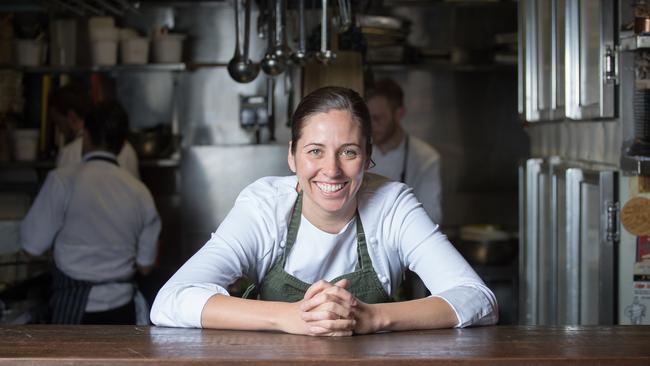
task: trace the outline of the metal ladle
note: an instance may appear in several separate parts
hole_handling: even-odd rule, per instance
[[[316,56],[318,60],[322,63],[326,65],[328,64],[336,58],[336,54],[327,48],[327,28],[328,24],[327,9],[327,0],[322,0],[322,8],[321,31],[321,47],[319,51]]]
[[[239,34],[240,34],[239,25],[239,0],[235,0],[235,17],[236,39],[236,45],[234,55],[228,64],[227,68],[230,75],[234,80],[240,83],[247,83],[253,81],[257,76],[259,72],[259,66],[251,61],[248,56],[249,43],[250,13],[250,0],[245,0],[244,48],[243,55],[240,49]]]
[[[275,24],[276,28],[275,37],[275,43],[274,52],[279,59],[283,59],[286,62],[289,58],[291,54],[291,50],[287,43],[285,28],[285,22],[286,24],[285,15],[285,11],[286,7],[285,4],[285,0],[276,0],[276,4],[275,8],[276,18]]]
[[[303,66],[307,63],[308,59],[308,55],[306,50],[305,27],[304,1],[298,1],[299,5],[299,46],[297,50],[290,56],[292,60],[296,65]]]
[[[278,57],[276,53],[276,48],[274,43],[275,35],[278,30],[273,27],[268,25],[268,44],[267,51],[263,58],[261,62],[261,68],[267,75],[271,76],[275,76],[283,72],[286,68],[286,59],[282,57]],[[277,23],[277,19],[278,15],[274,10],[271,10],[272,14],[271,21]],[[273,4],[270,4],[270,7],[273,7]]]

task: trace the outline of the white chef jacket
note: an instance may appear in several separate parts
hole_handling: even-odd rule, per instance
[[[79,136],[71,142],[61,148],[57,158],[57,167],[61,167],[78,164],[81,160],[82,156],[82,150],[83,140],[82,136]],[[139,170],[138,157],[132,145],[126,140],[123,147],[117,157],[117,159],[119,166],[125,169],[136,178],[140,179]]]
[[[112,153],[96,151],[86,154],[82,163],[53,170],[49,174],[27,215],[21,223],[20,236],[22,248],[33,255],[40,255],[54,245],[54,258],[57,268],[74,279],[98,282],[129,279],[135,274],[136,265],[149,266],[154,263],[157,251],[157,241],[161,224],[151,195],[144,184],[116,165],[102,160],[85,161],[92,156],[116,157]],[[111,310],[129,302],[133,296],[133,286],[126,282],[94,286],[90,291],[86,310],[91,312]]]
[[[435,223],[440,223],[442,218],[441,197],[440,162],[440,155],[432,146],[414,136],[409,135],[409,144],[405,183],[413,188],[416,196],[422,203],[425,210]],[[377,146],[373,148],[372,158],[376,165],[369,171],[384,176],[392,180],[399,181],[404,167],[405,138],[398,147],[384,154]]]
[[[408,268],[420,276],[431,293],[446,300],[452,307],[460,320],[457,327],[496,323],[498,315],[495,296],[426,214],[408,186],[398,182],[392,182],[383,177],[368,173],[358,193],[358,209],[368,243],[368,251],[380,281],[389,295],[394,294],[400,283],[403,271]],[[297,176],[262,178],[241,191],[232,209],[206,244],[180,268],[160,290],[152,306],[151,319],[154,324],[164,326],[201,327],[201,311],[209,298],[215,294],[229,295],[226,288],[242,275],[259,284],[284,249],[287,238],[287,228],[297,195],[296,190]],[[317,278],[309,273],[324,273],[326,279],[354,271],[357,257],[355,235],[350,235],[349,224],[336,234],[329,234],[314,228],[310,230],[303,217],[296,241],[285,265],[286,272],[310,284]],[[323,267],[332,267],[338,270],[323,271]]]

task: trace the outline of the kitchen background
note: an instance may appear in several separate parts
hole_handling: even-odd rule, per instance
[[[35,309],[47,278],[47,261],[27,263],[18,254],[17,228],[48,170],[53,168],[58,144],[57,132],[48,120],[44,102],[50,89],[73,79],[88,85],[95,99],[114,94],[129,112],[133,142],[140,156],[140,176],[153,193],[163,224],[157,270],[140,285],[151,300],[162,283],[207,240],[228,211],[240,189],[260,176],[290,174],[286,165],[286,148],[291,134],[287,121],[303,93],[325,83],[340,83],[360,89],[374,79],[392,77],[404,88],[407,112],[403,127],[433,145],[442,154],[443,230],[499,297],[501,324],[626,322],[626,306],[633,303],[633,285],[645,284],[642,269],[633,277],[636,249],[646,233],[630,234],[619,224],[617,214],[627,200],[643,193],[643,177],[649,173],[643,155],[648,129],[634,120],[633,98],[646,31],[650,31],[650,18],[643,12],[645,1],[567,0],[469,1],[384,0],[363,1],[251,1],[249,56],[256,64],[265,58],[270,45],[286,43],[294,51],[301,50],[300,19],[305,23],[304,45],[310,55],[321,48],[321,19],[327,3],[328,47],[339,55],[328,66],[313,57],[302,67],[296,62],[279,62],[274,77],[263,71],[251,83],[236,83],[226,69],[236,47],[234,1],[0,1],[0,322],[39,321]],[[589,203],[566,204],[577,168],[597,182],[584,191]],[[581,316],[579,308],[600,300],[600,313]],[[579,255],[590,239],[601,244],[593,256]],[[635,18],[648,19],[648,30],[635,28]],[[245,1],[238,2],[243,37]],[[647,293],[638,292],[639,306],[649,302]],[[642,154],[627,153],[637,141]],[[567,217],[589,217],[573,225]]]

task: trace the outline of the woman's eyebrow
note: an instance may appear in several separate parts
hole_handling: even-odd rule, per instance
[[[317,143],[313,142],[315,143],[308,143],[304,145],[303,144],[303,148],[304,148],[312,146],[324,147],[325,145],[321,143]]]

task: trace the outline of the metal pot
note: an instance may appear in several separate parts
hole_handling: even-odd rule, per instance
[[[172,134],[171,129],[164,125],[159,125],[153,128],[134,132],[129,136],[129,140],[133,146],[139,158],[144,159],[156,159],[167,158],[173,154],[178,149],[180,142],[180,136]]]
[[[460,234],[460,239],[455,244],[456,248],[471,265],[510,265],[516,261],[518,254],[518,240],[514,234],[501,230],[497,227],[492,225],[470,225],[461,227]]]

